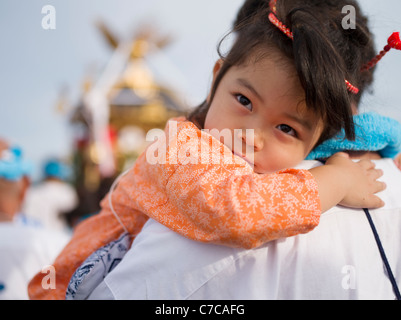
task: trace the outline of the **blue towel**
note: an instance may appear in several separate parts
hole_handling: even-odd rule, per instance
[[[307,158],[307,160],[326,159],[338,152],[345,151],[367,151],[378,152],[384,158],[393,158],[401,152],[401,124],[397,121],[391,118],[380,115],[374,112],[369,112],[354,116],[355,130],[356,140],[352,141],[345,139],[345,135],[344,130],[333,138],[324,142],[312,151]]]

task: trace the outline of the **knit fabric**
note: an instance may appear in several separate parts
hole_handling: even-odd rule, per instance
[[[370,112],[354,116],[355,132],[356,137],[355,141],[351,141],[345,138],[344,130],[336,136],[320,145],[311,152],[306,160],[326,159],[338,152],[345,151],[367,151],[378,152],[384,158],[393,158],[401,152],[401,124],[397,121],[391,118],[380,115],[374,112]]]

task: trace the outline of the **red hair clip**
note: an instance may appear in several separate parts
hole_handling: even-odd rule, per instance
[[[276,16],[274,13],[270,13],[269,15],[269,19],[272,24],[273,24],[284,33],[288,37],[293,40],[293,34],[290,30],[290,29],[285,26]]]
[[[358,94],[359,93],[359,89],[353,85],[347,80],[345,80],[345,81],[347,88],[348,91],[354,94]]]
[[[369,62],[362,67],[360,71],[367,71],[374,67],[391,49],[394,49],[401,50],[401,47],[400,32],[395,32],[389,37],[388,42],[388,43],[380,53]]]
[[[272,13],[276,14],[277,10],[276,11],[277,0],[271,0],[269,4],[271,12],[274,12]]]

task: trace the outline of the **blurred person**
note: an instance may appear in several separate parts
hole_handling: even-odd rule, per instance
[[[0,263],[0,300],[21,300],[28,299],[27,286],[29,281],[34,274],[42,270],[45,266],[50,265],[60,251],[67,242],[69,238],[58,233],[51,232],[43,228],[37,223],[32,223],[31,219],[25,217],[21,210],[27,191],[30,185],[29,175],[31,171],[31,167],[30,163],[24,160],[21,149],[14,147],[10,147],[6,141],[0,139],[0,254],[1,258]]]
[[[51,159],[44,164],[44,180],[38,184],[29,188],[24,202],[24,210],[25,215],[38,221],[45,227],[54,230],[62,232],[70,233],[71,231],[68,223],[65,214],[76,208],[78,204],[78,196],[76,191],[68,181],[71,175],[71,171],[69,167],[61,161],[56,159]]]

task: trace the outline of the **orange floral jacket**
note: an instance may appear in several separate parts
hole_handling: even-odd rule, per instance
[[[317,184],[309,171],[290,169],[273,174],[259,175],[242,159],[233,155],[229,149],[210,135],[202,133],[194,124],[182,118],[177,118],[168,124],[165,130],[166,136],[165,142],[160,139],[149,147],[137,160],[134,166],[121,180],[112,195],[113,207],[125,227],[134,239],[149,218],[153,219],[182,235],[193,240],[246,248],[253,248],[276,239],[309,232],[318,225],[321,213]],[[110,209],[107,195],[102,202],[101,212],[78,225],[70,242],[59,255],[53,265],[56,271],[56,289],[43,290],[42,281],[47,274],[39,273],[30,281],[28,289],[30,299],[65,299],[66,290],[71,277],[76,269],[96,250],[120,237],[124,230]],[[177,134],[171,135],[169,130],[173,122],[177,127]],[[149,161],[149,155],[153,156],[153,160]],[[160,160],[154,163],[155,156]],[[165,151],[165,156],[159,153]]]

